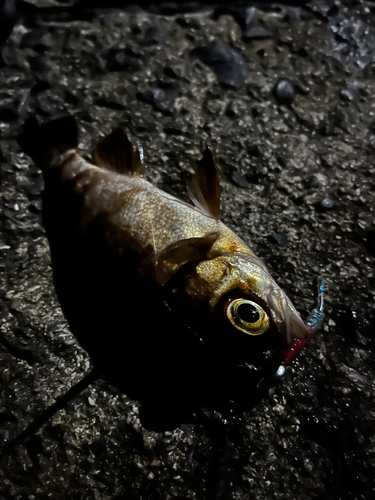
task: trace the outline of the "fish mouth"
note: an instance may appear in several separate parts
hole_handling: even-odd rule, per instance
[[[277,329],[285,338],[288,344],[290,345],[294,339],[305,340],[308,336],[307,328],[300,316],[284,292],[281,288],[277,288],[270,291],[266,297],[266,301],[273,321]]]

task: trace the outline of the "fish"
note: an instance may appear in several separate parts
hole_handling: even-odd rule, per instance
[[[218,171],[212,151],[207,147],[197,165],[188,190],[189,203],[163,191],[146,180],[143,149],[132,141],[126,128],[118,128],[98,143],[93,152],[93,162],[87,160],[78,154],[78,128],[74,117],[66,116],[41,125],[31,120],[25,126],[19,141],[25,152],[42,168],[45,184],[43,196],[43,222],[50,247],[54,284],[64,314],[74,335],[89,354],[94,365],[100,367],[110,382],[146,406],[152,401],[155,413],[165,406],[164,417],[173,407],[185,408],[200,393],[216,400],[243,391],[248,394],[251,386],[239,376],[231,377],[239,365],[263,363],[267,352],[277,353],[297,339],[304,341],[309,336],[304,322],[284,290],[278,286],[265,265],[247,244],[220,220],[220,185]]]

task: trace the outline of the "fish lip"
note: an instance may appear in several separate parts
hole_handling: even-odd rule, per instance
[[[300,316],[293,315],[291,327],[291,331],[294,332],[296,329],[298,332],[298,334],[292,334],[292,340],[296,338],[300,340],[307,340],[310,336],[307,328],[304,322]]]
[[[271,316],[276,327],[279,333],[283,335],[289,345],[291,345],[294,339],[306,340],[308,333],[307,329],[302,319],[287,296],[284,290],[280,288],[274,288],[267,294],[267,303],[271,312]]]

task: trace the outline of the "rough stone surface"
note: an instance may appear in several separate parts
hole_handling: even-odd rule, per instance
[[[304,316],[315,305],[313,280],[319,274],[324,275],[328,286],[324,331],[310,342],[279,384],[252,411],[241,416],[232,458],[233,476],[229,491],[232,499],[282,500],[331,499],[367,500],[375,497],[373,471],[375,460],[375,313],[374,287],[375,283],[375,180],[374,155],[375,133],[375,9],[373,1],[313,0],[303,8],[293,1],[288,5],[265,3],[264,10],[223,10],[214,16],[215,6],[191,6],[185,23],[179,5],[155,6],[152,12],[138,8],[70,11],[63,3],[48,13],[50,2],[39,0],[47,9],[19,21],[1,52],[0,135],[0,315],[0,446],[16,436],[36,415],[87,373],[91,362],[70,333],[53,291],[48,247],[41,224],[40,195],[43,186],[40,172],[14,141],[25,119],[32,114],[46,118],[67,109],[79,122],[82,152],[88,155],[97,140],[123,122],[144,146],[148,180],[185,200],[187,184],[205,141],[215,150],[221,172],[223,221],[252,245]],[[150,432],[140,425],[138,404],[102,382],[97,382],[51,419],[27,444],[18,446],[0,465],[0,497],[9,500],[90,500],[208,498],[205,484],[212,443],[196,420],[165,433]],[[216,41],[234,48],[249,69],[238,89],[222,88],[215,73],[191,53]],[[273,89],[281,79],[304,84],[288,106],[276,100]],[[262,26],[270,36],[246,39],[243,32],[251,28],[256,13],[256,26]],[[164,34],[163,43],[144,44],[154,25]],[[285,246],[270,243],[274,234],[287,234]],[[334,200],[333,209],[318,210],[325,199]],[[225,111],[234,101],[239,113]],[[240,178],[246,189],[232,181]]]

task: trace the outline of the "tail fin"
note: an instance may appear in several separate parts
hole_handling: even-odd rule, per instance
[[[25,153],[33,159],[36,163],[42,167],[48,165],[54,155],[61,154],[70,149],[75,149],[78,144],[78,128],[74,118],[70,115],[66,115],[40,124],[34,116],[25,122],[22,132],[18,137],[18,142]]]

